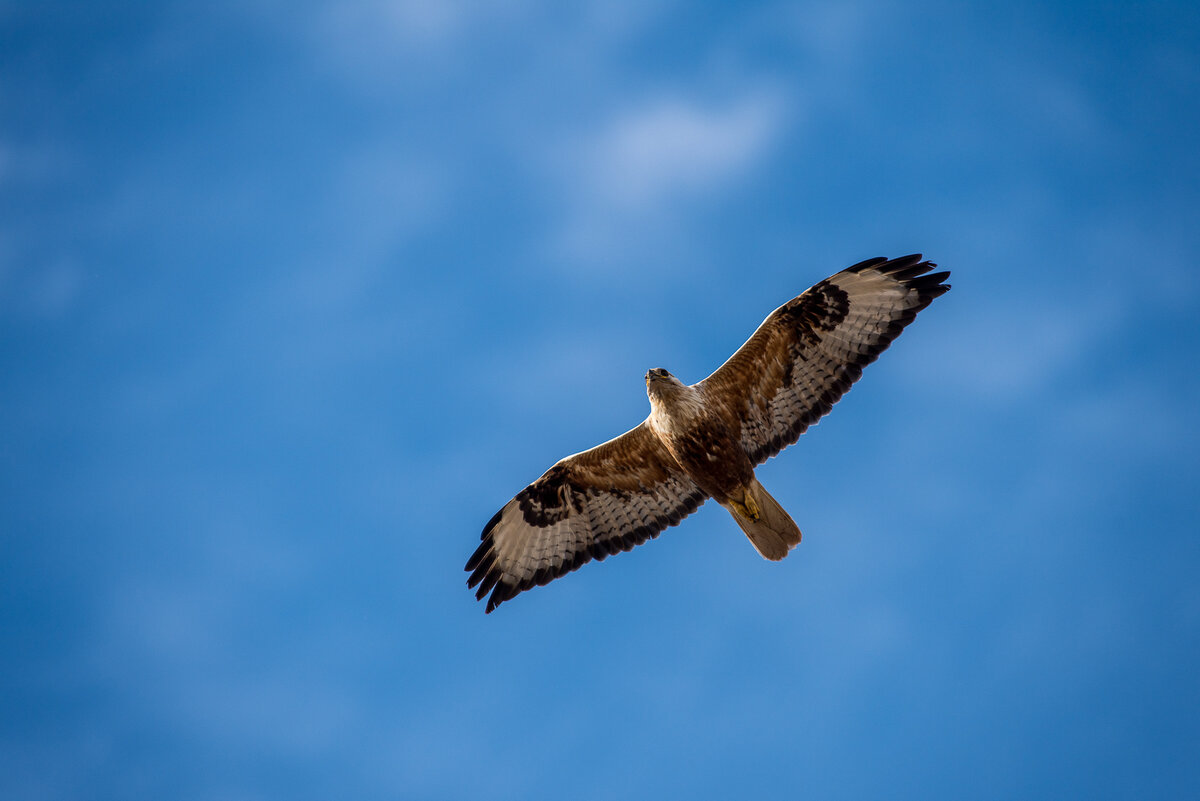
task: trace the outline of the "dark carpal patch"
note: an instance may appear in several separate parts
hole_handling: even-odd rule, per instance
[[[935,299],[951,288],[944,282],[949,272],[929,272],[937,265],[922,260],[919,254],[893,260],[871,259],[847,268],[846,273],[879,272],[911,292],[889,311],[890,319],[881,319],[882,330],[847,330],[846,337],[858,337],[859,352],[839,357],[820,350],[821,333],[831,331],[847,319],[850,305],[848,293],[827,279],[784,306],[779,321],[793,335],[787,346],[788,361],[784,366],[779,393],[770,397],[765,423],[746,440],[747,453],[754,464],[761,463],[796,441],[803,432],[828,412],[862,374],[863,368],[875,360],[916,316]]]
[[[827,279],[815,285],[810,291],[794,300],[784,308],[783,321],[790,327],[794,337],[787,349],[788,357],[781,379],[781,387],[786,390],[791,389],[795,380],[795,369],[798,363],[809,361],[808,349],[820,343],[819,332],[833,331],[849,314],[849,295]]]
[[[652,517],[644,524],[629,528],[619,525],[602,538],[580,543],[575,551],[563,554],[562,565],[541,567],[526,578],[508,574],[498,562],[492,532],[503,515],[503,508],[486,526],[481,536],[482,542],[466,565],[466,570],[473,571],[467,582],[468,587],[477,589],[476,598],[481,600],[491,592],[485,611],[489,613],[500,604],[535,586],[544,585],[558,577],[575,570],[592,559],[603,561],[610,555],[629,550],[648,539],[657,537],[665,528],[676,525],[685,517],[695,511],[708,497],[702,490],[693,489],[690,493],[652,511]],[[606,493],[592,491],[588,494],[572,495],[569,504],[574,505],[576,512],[583,512],[582,503]],[[565,516],[569,515],[568,503],[556,508]],[[526,500],[532,507],[540,501],[532,496]],[[627,496],[631,498],[643,493],[631,493]],[[576,487],[571,492],[584,492]]]
[[[844,320],[849,312],[849,296],[845,291],[828,280],[824,280],[815,285],[807,292],[785,307],[784,316],[792,325],[799,344],[803,346],[810,346],[819,343],[819,332],[832,331]],[[786,384],[790,386],[791,380],[790,369],[785,378]]]
[[[538,527],[550,526],[582,508],[586,490],[572,482],[567,467],[560,463],[555,465],[538,479],[519,493],[516,498],[525,520],[529,524]]]

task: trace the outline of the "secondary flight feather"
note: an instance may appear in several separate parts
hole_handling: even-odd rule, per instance
[[[710,497],[727,509],[758,552],[769,560],[781,560],[801,539],[801,532],[790,516],[755,478],[754,467],[781,451],[824,415],[923,308],[950,289],[947,272],[930,272],[936,266],[918,254],[891,260],[880,258],[863,261],[824,280],[772,312],[738,351],[704,381],[688,386],[660,367],[649,370],[644,378],[652,410],[646,420],[626,433],[589,450],[562,459],[500,509],[483,530],[479,547],[464,566],[479,601],[488,596],[487,613],[519,593],[571,572],[588,561],[630,549],[679,522]]]

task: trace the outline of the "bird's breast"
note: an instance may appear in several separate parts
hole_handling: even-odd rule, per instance
[[[703,414],[672,414],[670,409],[656,408],[651,414],[650,427],[682,468],[698,486],[716,499],[723,499],[745,485],[753,476],[753,467],[740,442],[740,438],[734,435],[717,415]]]

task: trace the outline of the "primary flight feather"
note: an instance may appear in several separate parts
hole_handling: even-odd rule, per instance
[[[500,509],[481,532],[482,543],[467,562],[468,583],[481,601],[488,593],[487,613],[521,592],[568,573],[588,561],[630,549],[679,522],[711,497],[728,510],[763,558],[779,561],[802,539],[793,520],[755,478],[754,467],[782,450],[822,417],[871,363],[932,300],[949,290],[948,272],[930,272],[936,265],[915,254],[892,260],[878,258],[861,262],[822,281],[771,313],[742,347],[709,377],[689,387],[661,368],[650,369],[645,379],[652,411],[646,420],[625,434],[589,450],[562,459]]]

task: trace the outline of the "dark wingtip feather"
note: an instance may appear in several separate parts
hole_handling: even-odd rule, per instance
[[[919,292],[921,304],[912,310],[914,313],[923,309],[935,298],[950,290],[950,285],[943,283],[950,275],[950,271],[929,272],[938,266],[933,261],[922,261],[922,254],[912,254],[872,265],[874,269],[880,273],[886,275]],[[859,264],[847,270],[858,272]]]
[[[860,272],[877,266],[886,263],[887,259],[883,257],[877,257],[864,260],[845,269],[848,272]]]
[[[925,261],[912,266],[893,271],[884,272],[889,276],[899,281],[908,282],[923,276],[936,266],[931,262]]]
[[[661,530],[675,525],[698,508],[709,497],[702,491],[697,489],[678,500],[678,506],[667,509],[652,520],[628,532],[591,542],[566,557],[561,565],[551,568],[545,566],[526,579],[516,580],[501,569],[497,562],[491,532],[499,515],[484,530],[485,539],[468,563],[475,570],[468,580],[468,587],[476,588],[475,597],[481,601],[487,596],[485,613],[490,613],[503,603],[536,586],[543,586],[560,577],[576,570],[589,561],[602,561],[611,555],[630,550],[637,545],[656,536]]]
[[[481,540],[487,540],[492,531],[498,524],[503,514],[506,507],[502,507],[489,521],[485,526],[480,536]]]
[[[498,583],[489,598],[485,609],[485,613],[489,614],[502,603],[516,596],[523,588],[519,586],[513,585],[503,581]]]
[[[478,563],[473,572],[467,581],[468,588],[472,588],[481,581],[484,576],[491,570],[495,563],[496,555],[494,550],[489,550],[483,558]]]
[[[950,275],[949,271],[927,274],[904,281],[904,285],[918,292],[919,302],[912,310],[914,315],[929,306],[933,300],[949,291],[952,286],[943,283]],[[930,263],[930,267],[936,266]]]
[[[482,576],[482,580],[476,592],[476,599],[480,600],[492,590],[500,580],[501,574],[500,570],[492,569],[487,572]]]
[[[485,539],[478,547],[468,560],[464,568],[465,571],[474,571],[480,564],[484,557],[491,548],[492,542],[490,539]]]
[[[908,286],[922,290],[931,290],[942,284],[950,275],[949,271],[940,271],[942,272],[923,274],[903,279]],[[935,266],[927,263],[929,269]]]
[[[922,266],[922,254],[916,253],[888,260],[877,268],[881,272],[892,275]],[[934,266],[930,263],[926,262],[930,267]]]

